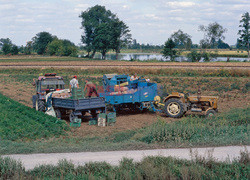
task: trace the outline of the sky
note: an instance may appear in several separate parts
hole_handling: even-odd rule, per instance
[[[82,12],[98,4],[104,6],[113,13],[117,15],[119,19],[126,23],[131,31],[132,37],[140,43],[156,45],[162,45],[172,34],[180,29],[184,32],[192,36],[193,43],[198,43],[203,37],[203,33],[197,30],[199,25],[207,25],[214,22],[218,23],[228,30],[225,34],[225,42],[230,45],[234,45],[238,39],[239,22],[243,13],[250,11],[250,0],[171,0],[0,0],[0,38],[10,38],[15,45],[26,45],[26,41],[30,41],[38,32],[46,31],[56,36],[61,39],[67,39],[73,42],[77,45],[81,42],[81,36],[83,33],[83,29],[81,29],[81,18],[78,17]]]

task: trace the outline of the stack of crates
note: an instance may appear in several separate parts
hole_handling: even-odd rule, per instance
[[[84,88],[82,87],[80,88],[72,88],[72,99],[83,99],[85,96],[84,92]]]
[[[114,125],[116,121],[116,113],[114,112],[107,114],[107,126],[114,126]]]
[[[99,113],[98,116],[98,126],[102,126],[102,127],[106,126],[106,113]]]
[[[70,126],[73,127],[80,127],[81,125],[81,119],[75,118],[73,122],[70,123]]]

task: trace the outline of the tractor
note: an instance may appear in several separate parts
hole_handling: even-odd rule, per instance
[[[160,103],[160,97],[158,96],[155,97],[155,105],[159,107],[163,107],[165,109],[163,110],[167,116],[175,118],[179,118],[183,116],[186,112],[190,110],[192,112],[205,112],[205,117],[210,117],[216,114],[218,111],[217,107],[218,97],[214,96],[201,96],[199,91],[197,95],[190,96],[187,94],[175,92],[174,92],[169,95],[163,99],[163,103]]]
[[[64,86],[65,84],[62,76],[57,76],[56,73],[46,73],[45,75],[39,76],[37,80],[33,79],[33,81],[32,85],[36,87],[36,95],[34,95],[32,96],[33,106],[37,111],[41,111],[45,112],[46,110],[46,95],[51,92],[64,89]]]

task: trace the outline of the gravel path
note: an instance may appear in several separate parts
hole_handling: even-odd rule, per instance
[[[98,162],[105,161],[113,165],[118,165],[120,160],[124,157],[131,158],[135,161],[140,161],[146,156],[158,156],[156,155],[164,156],[170,156],[178,158],[190,160],[191,156],[190,150],[193,156],[196,154],[202,157],[212,157],[219,161],[232,160],[240,156],[240,152],[246,149],[250,152],[250,146],[227,146],[225,147],[214,147],[198,148],[168,149],[143,150],[125,151],[118,151],[96,152],[90,152],[68,153],[60,153],[38,154],[27,154],[5,155],[2,157],[10,157],[21,161],[26,169],[26,170],[31,169],[38,165],[45,164],[51,164],[55,165],[59,160],[64,159],[69,160],[76,165],[83,165],[88,162]]]

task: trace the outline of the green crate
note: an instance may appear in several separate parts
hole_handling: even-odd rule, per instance
[[[83,121],[81,119],[77,118],[76,117],[73,121],[73,123],[81,123]]]
[[[81,125],[81,123],[77,123],[71,122],[70,125],[70,127],[80,127]]]
[[[72,95],[71,98],[74,99],[81,99],[85,97],[84,88],[82,87],[80,88],[72,88],[72,92],[71,90]]]
[[[96,120],[89,120],[89,125],[97,125],[98,121]]]
[[[107,114],[107,123],[115,123],[116,121],[116,113],[112,112],[114,113],[111,113]]]

